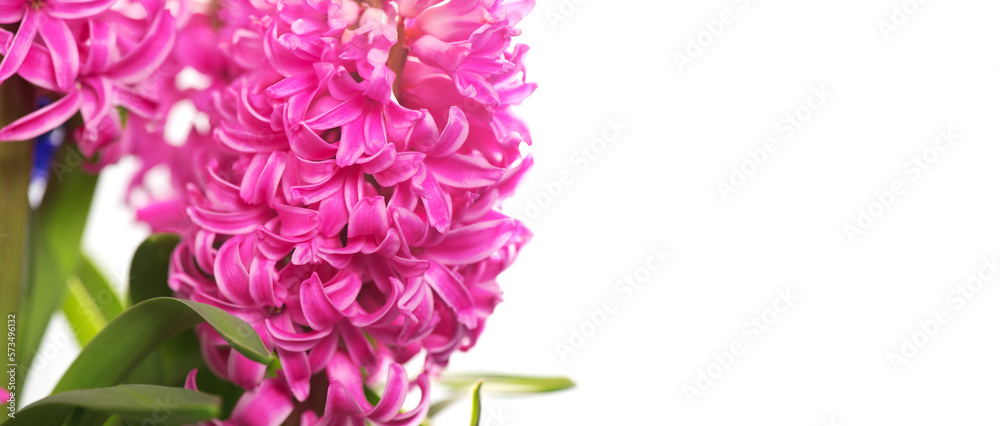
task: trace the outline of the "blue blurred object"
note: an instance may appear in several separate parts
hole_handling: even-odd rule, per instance
[[[48,172],[49,166],[52,160],[52,156],[55,150],[63,141],[65,133],[64,125],[56,128],[38,137],[36,140],[34,156],[34,162],[32,170],[32,181],[40,180],[45,181],[48,177]],[[38,108],[42,108],[50,104],[50,99],[43,97],[39,101]]]

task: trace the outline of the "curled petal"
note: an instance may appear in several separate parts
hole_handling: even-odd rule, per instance
[[[315,330],[329,329],[339,320],[343,317],[335,308],[331,301],[324,292],[322,284],[317,274],[313,273],[309,278],[301,283],[299,290],[299,295],[302,312],[308,325]]]
[[[241,258],[239,246],[242,239],[231,239],[221,246],[214,267],[214,273],[220,292],[231,301],[243,304],[254,304],[250,291],[250,278]]]
[[[48,0],[46,3],[46,11],[51,17],[62,19],[80,19],[93,16],[111,7],[115,2],[115,0],[77,0],[73,1],[59,0]]]
[[[286,154],[277,150],[269,155],[259,154],[255,155],[243,177],[240,189],[241,198],[248,203],[255,204],[265,203],[273,206],[273,200],[286,164]]]
[[[385,387],[380,399],[376,406],[368,413],[368,417],[376,421],[381,422],[390,421],[397,415],[405,400],[409,385],[406,372],[401,365],[395,363],[389,366],[389,371]]]
[[[426,281],[444,302],[447,305],[454,311],[459,322],[469,328],[474,328],[476,324],[474,305],[472,297],[461,278],[437,262],[430,262],[430,267],[425,275]]]
[[[278,326],[270,318],[265,320],[265,326],[267,331],[274,340],[277,347],[289,351],[305,352],[311,350],[320,342],[330,335],[332,328],[328,328],[325,330],[316,330],[305,332],[298,332],[288,331]]]
[[[311,128],[319,130],[324,130],[342,126],[358,119],[364,110],[366,101],[362,96],[354,96],[323,113],[305,121],[305,124]]]
[[[41,19],[43,13],[37,9],[31,7],[27,7],[22,18],[20,25],[17,32],[14,36],[0,64],[0,84],[16,73],[21,66],[39,28]]]
[[[394,186],[400,182],[410,179],[417,171],[426,156],[423,152],[405,151],[396,154],[394,162],[387,168],[381,171],[374,173],[374,177],[381,186],[387,187]]]
[[[280,298],[276,296],[274,278],[276,261],[256,256],[251,260],[249,272],[249,290],[251,298],[259,305],[264,306],[281,306]]]
[[[281,362],[283,375],[294,397],[300,402],[308,398],[310,391],[309,381],[311,374],[311,369],[308,357],[305,352],[299,351],[288,351],[279,347],[277,351]]]
[[[267,221],[271,217],[271,213],[267,206],[260,206],[254,208],[241,210],[234,212],[221,212],[213,211],[199,207],[189,207],[187,211],[189,216],[196,225],[216,233],[233,235],[238,234],[244,234],[254,231],[259,224]]]
[[[174,28],[174,17],[164,9],[158,13],[145,36],[132,50],[109,68],[105,73],[107,77],[127,83],[137,83],[148,77],[163,61],[167,57],[174,42],[176,35]]]
[[[74,90],[59,100],[45,107],[35,111],[17,120],[0,130],[0,141],[14,141],[32,139],[61,125],[71,118],[80,108],[83,98],[80,91]]]
[[[426,166],[421,163],[416,173],[411,180],[413,189],[420,197],[423,201],[425,209],[431,225],[441,232],[443,232],[449,227],[451,220],[451,213],[450,198],[447,197],[437,181],[427,170]]]
[[[305,160],[320,161],[326,160],[334,157],[337,153],[337,148],[323,139],[311,128],[305,125],[298,124],[290,131],[289,144],[293,152]]]
[[[306,208],[294,207],[282,204],[276,204],[275,208],[281,223],[281,234],[287,236],[300,236],[311,232],[317,228],[320,222],[320,215],[318,211]]]
[[[53,19],[46,17],[40,22],[39,33],[47,46],[53,62],[57,86],[62,90],[68,90],[76,78],[79,71],[80,63],[76,42],[67,25],[62,19]]]
[[[266,365],[250,360],[232,349],[229,355],[227,370],[228,377],[236,384],[246,389],[252,389],[257,387],[264,378],[266,371]]]
[[[517,228],[517,222],[512,219],[500,219],[495,221],[484,222],[452,230],[440,244],[425,248],[425,253],[430,257],[446,265],[454,265],[471,264],[485,259],[507,244]]]
[[[434,158],[428,158],[425,163],[432,169],[434,176],[440,183],[457,188],[474,188],[492,185],[503,177],[504,169],[490,165],[485,159],[457,154],[454,154],[446,157]]]
[[[364,235],[384,235],[389,226],[385,203],[383,197],[367,197],[360,200],[351,211],[350,220],[348,223],[348,238]]]
[[[243,394],[234,408],[232,416],[225,421],[225,425],[238,426],[281,426],[292,412],[294,408],[291,392],[282,379],[273,378],[265,381],[257,388]]]
[[[469,123],[465,115],[460,108],[453,106],[449,108],[449,114],[448,121],[437,142],[427,153],[428,156],[435,157],[442,157],[450,155],[457,151],[466,141],[469,131]]]

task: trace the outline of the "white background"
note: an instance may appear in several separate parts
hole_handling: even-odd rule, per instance
[[[759,425],[998,424],[1000,292],[990,277],[960,305],[956,291],[979,273],[982,257],[1000,253],[1000,144],[1000,31],[998,2],[931,0],[896,17],[898,31],[882,32],[903,0],[622,1],[541,0],[524,23],[522,42],[531,44],[528,77],[542,86],[521,110],[533,129],[536,168],[506,210],[529,221],[537,236],[502,280],[506,295],[475,351],[454,357],[453,370],[569,375],[579,384],[573,391],[531,398],[487,398],[484,425]],[[124,179],[134,166],[127,162],[110,170],[103,180],[85,245],[109,272],[123,275],[132,251],[145,234],[120,204]],[[651,248],[663,248],[673,256],[629,295],[615,284],[627,276],[641,276]],[[49,389],[73,354],[69,349],[51,363],[49,383],[39,379],[27,399],[34,400]],[[853,243],[843,225],[857,224],[860,207],[880,215]],[[728,198],[719,193],[719,182],[732,184],[733,166],[754,170]],[[767,312],[783,288],[797,298],[790,309],[773,317]],[[922,343],[898,370],[888,356],[901,353],[904,337]],[[440,425],[467,424],[468,403],[445,412]],[[942,310],[949,320],[926,340],[920,325]],[[734,341],[745,349],[727,368],[712,367]],[[763,314],[774,322],[754,340],[744,325]],[[813,86],[834,94],[816,110],[805,111]],[[938,129],[951,129],[959,135],[946,151],[934,148]],[[770,137],[778,148],[759,164],[745,165]],[[587,315],[612,302],[617,309],[596,327]],[[913,156],[925,154],[936,160],[915,179]],[[782,118],[797,112],[810,118],[791,133]],[[906,191],[886,203],[877,197],[895,183]],[[675,58],[687,50],[693,62],[679,70]],[[686,384],[702,393],[690,402],[683,389]],[[696,381],[703,370],[714,374],[710,384]],[[585,331],[589,337],[571,341],[572,330]],[[705,21],[722,33],[708,38]],[[622,122],[620,135],[607,122]],[[560,343],[573,352],[561,358]],[[711,24],[724,15],[730,23]]]

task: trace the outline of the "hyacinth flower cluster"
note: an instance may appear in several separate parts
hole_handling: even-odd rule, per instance
[[[70,131],[82,152],[101,166],[133,154],[141,164],[130,189],[138,217],[158,232],[175,232],[183,238],[171,257],[169,285],[178,297],[219,307],[249,323],[281,363],[276,375],[229,347],[212,326],[197,327],[203,358],[214,373],[246,389],[231,418],[218,424],[415,425],[423,421],[429,406],[429,380],[446,366],[452,353],[473,346],[502,295],[495,278],[511,263],[531,232],[498,209],[532,163],[523,150],[531,143],[526,126],[511,110],[536,89],[525,78],[523,60],[528,47],[512,43],[519,22],[533,7],[532,0],[222,0],[216,4],[152,0],[0,0],[0,24],[19,23],[15,31],[0,30],[0,82],[17,75],[53,96],[54,102],[0,129],[0,141],[30,139],[62,125],[78,114],[82,121]],[[166,137],[170,113],[180,104],[193,105],[200,120],[183,139]],[[159,168],[169,171],[170,191],[151,191],[143,184],[149,171]],[[382,389],[376,403],[365,396],[368,389]],[[415,363],[420,373],[409,374],[403,365]],[[195,388],[196,371],[190,372],[188,387]],[[403,408],[407,397],[420,401]]]

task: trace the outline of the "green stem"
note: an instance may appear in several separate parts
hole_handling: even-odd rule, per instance
[[[20,312],[21,289],[27,279],[27,232],[30,207],[28,199],[28,187],[30,182],[33,159],[33,142],[29,141],[19,142],[0,142],[0,312],[7,321],[10,315],[14,316],[15,334],[20,331],[20,322],[18,316]],[[13,77],[0,86],[0,128],[30,112],[33,98],[31,86],[17,77]],[[12,363],[16,364],[23,358],[21,350],[16,350],[14,362],[8,360],[3,364]],[[23,375],[19,375],[15,380],[15,395],[21,388]],[[15,344],[20,344],[20,340],[15,336]]]
[[[55,347],[52,352],[39,347],[53,312],[62,304],[68,278],[77,268],[81,240],[97,182],[98,177],[83,170],[81,165],[86,161],[74,143],[67,141],[55,153],[48,183],[44,197],[36,212],[37,226],[32,241],[34,247],[31,285],[27,288],[24,298],[23,344],[21,348],[22,361],[19,366],[22,372],[28,371],[33,363],[37,363],[38,369],[43,369],[50,360],[44,357],[63,348]]]

